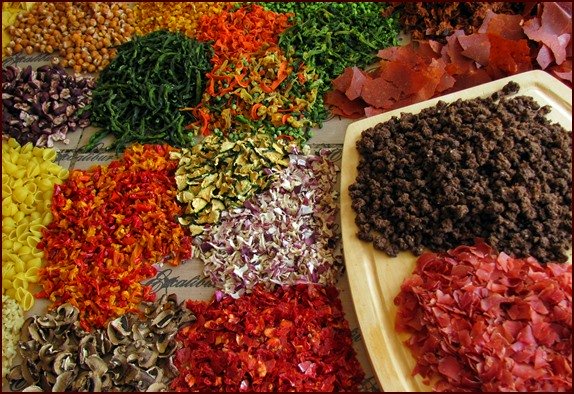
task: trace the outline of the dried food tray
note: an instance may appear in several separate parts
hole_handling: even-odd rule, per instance
[[[417,113],[425,108],[434,106],[438,101],[452,102],[458,99],[470,99],[478,97],[486,97],[499,90],[510,81],[516,81],[520,86],[519,94],[533,97],[540,105],[549,105],[553,109],[547,116],[552,122],[557,122],[570,131],[572,122],[572,90],[564,84],[546,72],[535,70],[508,77],[388,112],[352,123],[347,128],[343,149],[341,177],[341,222],[345,263],[349,278],[351,293],[358,320],[375,375],[384,391],[431,391],[430,387],[424,384],[420,375],[412,376],[415,361],[407,347],[402,342],[409,337],[405,334],[398,334],[394,328],[397,307],[393,303],[403,281],[412,272],[417,258],[411,253],[403,252],[393,259],[383,252],[374,249],[373,244],[359,240],[356,235],[358,229],[355,223],[355,214],[352,208],[348,188],[356,180],[359,158],[356,143],[363,131],[402,113]],[[569,259],[570,264],[572,259],[570,250]]]

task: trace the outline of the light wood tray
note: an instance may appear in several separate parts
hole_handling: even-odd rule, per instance
[[[420,376],[412,376],[415,361],[409,350],[403,343],[407,336],[398,334],[394,327],[397,308],[393,302],[404,279],[412,273],[416,260],[414,255],[404,252],[394,259],[380,251],[374,249],[372,244],[359,240],[356,235],[358,229],[355,223],[355,213],[352,208],[348,188],[356,180],[359,155],[355,145],[363,131],[402,113],[417,113],[425,108],[433,106],[439,101],[452,102],[458,99],[470,99],[478,97],[485,97],[499,90],[510,81],[516,81],[520,86],[519,95],[531,96],[541,105],[551,105],[552,111],[547,116],[551,121],[560,123],[568,131],[572,131],[572,90],[546,72],[536,70],[501,79],[475,87],[388,112],[352,123],[347,128],[343,150],[341,177],[341,219],[344,254],[350,285],[352,297],[359,323],[373,368],[380,385],[386,391],[431,391],[430,387],[424,384]]]

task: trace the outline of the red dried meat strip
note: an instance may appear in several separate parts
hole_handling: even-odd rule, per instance
[[[358,67],[354,66],[355,67],[351,67],[352,75],[350,85],[345,92],[346,96],[351,100],[358,99],[361,95],[362,89],[364,84],[371,79],[367,75],[364,71],[360,70]]]
[[[487,34],[482,34],[477,33],[469,35],[462,35],[458,36],[458,42],[461,46],[463,50],[461,53],[464,56],[473,60],[481,65],[487,65],[490,55],[491,48],[490,41]]]
[[[569,59],[559,65],[553,65],[546,70],[564,82],[568,81],[570,83],[566,83],[572,88],[572,61],[573,60]]]
[[[516,40],[510,40],[500,36],[492,34],[488,34],[491,47],[491,51],[487,68],[488,73],[494,79],[502,78],[506,76],[528,71],[533,69],[532,61],[530,55],[530,48],[526,39]]]
[[[363,82],[362,97],[366,103],[375,108],[389,110],[422,101],[432,97],[437,93],[445,90],[453,86],[455,80],[448,75],[445,62],[440,58],[429,43],[412,42],[405,46],[381,50],[378,55],[381,59],[378,70],[374,73],[377,77]]]
[[[345,69],[343,73],[332,82],[334,88],[341,92],[344,92],[349,100],[353,100],[361,96],[361,92],[363,84],[370,78],[367,73],[361,70],[358,67],[354,66]]]
[[[442,391],[572,391],[572,264],[541,264],[532,258],[518,259],[495,251],[479,239],[474,246],[461,246],[444,253],[427,252],[419,257],[413,274],[404,281],[395,300],[397,307],[396,330],[412,334],[406,342],[416,359],[414,374],[419,374],[429,381],[435,379],[434,390]]]

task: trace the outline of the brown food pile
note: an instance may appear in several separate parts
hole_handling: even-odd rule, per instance
[[[163,295],[154,302],[143,302],[139,313],[128,313],[109,322],[106,327],[89,332],[82,330],[79,321],[79,310],[69,303],[63,304],[53,311],[46,314],[28,317],[22,328],[17,350],[23,362],[12,369],[8,377],[12,391],[32,391],[113,392],[117,391],[132,392],[148,391],[152,392],[167,391],[169,383],[177,372],[173,364],[173,357],[179,346],[175,338],[178,330],[194,321],[195,317],[173,293]]]
[[[461,246],[446,253],[425,253],[418,260],[414,273],[403,282],[400,292],[394,300],[397,307],[396,330],[413,334],[406,342],[417,362],[413,372],[434,381],[433,390],[457,392],[474,391],[494,392],[501,391],[534,391],[549,392],[572,391],[572,266],[568,264],[538,264],[532,259],[514,259],[503,253],[497,253],[481,241],[474,246]]]
[[[552,124],[545,116],[550,110],[548,106],[541,107],[529,96],[505,97],[519,90],[518,84],[512,82],[490,97],[456,101],[450,104],[441,101],[417,114],[403,114],[364,131],[356,144],[360,155],[357,180],[349,188],[360,239],[373,242],[374,246],[392,256],[405,249],[419,255],[425,247],[435,251],[443,251],[458,245],[471,243],[478,236],[497,249],[519,257],[531,255],[543,262],[552,261],[564,262],[571,242],[572,135],[558,124]]]
[[[412,39],[433,39],[446,44],[445,38],[456,30],[463,29],[466,34],[472,34],[480,27],[488,11],[514,15],[521,14],[525,9],[524,3],[520,2],[439,2],[392,2],[383,12],[383,16],[390,16],[394,11],[399,11],[399,20],[406,32],[411,34]]]

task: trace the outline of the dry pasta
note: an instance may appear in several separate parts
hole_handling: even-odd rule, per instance
[[[42,264],[42,253],[36,247],[41,237],[41,229],[52,221],[50,209],[54,185],[62,182],[68,175],[68,171],[55,163],[57,156],[55,149],[35,147],[30,143],[21,146],[13,137],[2,142],[2,293],[11,297],[26,311],[31,309],[34,303],[31,285],[39,281],[38,271]]]

